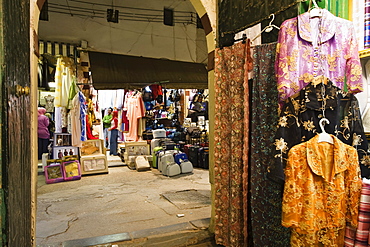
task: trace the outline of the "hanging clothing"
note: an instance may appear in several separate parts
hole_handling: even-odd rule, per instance
[[[76,79],[74,75],[72,78],[72,81],[69,89],[68,98],[67,108],[70,109],[73,107],[71,102],[72,102],[73,99],[77,93],[78,93],[79,89],[76,83]]]
[[[68,99],[71,83],[72,85],[73,77],[73,70],[71,66],[73,65],[73,61],[69,58],[58,57],[57,62],[55,77],[56,88],[55,89],[55,96],[54,103],[55,107],[67,107],[68,105]]]
[[[139,137],[139,132],[138,134],[139,128],[139,122],[141,118],[145,116],[145,107],[142,98],[141,93],[137,92],[133,92],[130,94],[126,95],[125,106],[126,109],[127,107],[127,117],[129,121],[129,132],[125,139],[128,141],[138,141]]]
[[[365,10],[365,14],[364,18],[365,24],[364,23],[365,29],[364,45],[364,49],[366,49],[370,48],[370,0],[365,0],[365,6],[364,4]]]
[[[352,1],[352,19],[354,27],[355,37],[357,38],[358,42],[358,47],[359,51],[364,50],[364,45],[365,27],[365,23],[364,19],[365,15],[365,0],[355,0],[357,1]]]
[[[362,186],[360,201],[358,221],[358,225],[357,229],[347,224],[346,230],[345,239],[345,247],[366,247],[370,246],[370,186],[369,181],[363,181]]]
[[[61,111],[62,107],[55,107],[54,119],[55,123],[55,133],[62,133],[62,116]]]
[[[151,89],[153,99],[156,100],[159,95],[163,95],[162,88],[163,87],[157,84],[152,84],[154,85],[150,85],[150,91]]]
[[[288,98],[297,93],[311,82],[313,82],[322,75],[332,81],[334,85],[341,89],[345,89],[345,80],[348,92],[353,93],[363,92],[362,70],[358,52],[357,40],[355,39],[353,23],[349,21],[335,16],[327,10],[322,9],[322,18],[310,18],[309,12],[302,14],[297,17],[284,21],[279,32],[275,68],[278,82],[279,102],[283,102]]]
[[[87,138],[88,140],[95,139],[99,139],[99,138],[94,136],[92,132],[92,125],[89,124],[90,120],[89,121],[89,117],[90,116],[86,115],[86,132]]]
[[[86,117],[87,113],[85,97],[81,91],[80,90],[76,96],[78,97],[80,110],[81,131],[81,135],[80,137],[81,141],[85,141],[87,140],[86,127]]]
[[[113,107],[114,103],[115,94],[115,90],[99,90],[98,93],[98,99],[101,109],[106,109],[110,107]]]
[[[286,227],[290,227],[292,231],[290,243],[292,247],[299,246],[344,246],[344,237],[346,222],[356,228],[358,224],[358,209],[362,184],[358,162],[358,158],[356,149],[343,143],[339,139],[332,135],[334,143],[332,144],[325,142],[318,143],[319,135],[317,135],[308,141],[297,145],[291,148],[289,152],[287,164],[285,171],[286,181],[284,187],[282,224]]]
[[[363,128],[361,115],[357,99],[353,94],[346,94],[337,87],[335,87],[330,81],[325,85],[316,85],[310,84],[303,89],[294,97],[290,97],[283,107],[278,122],[278,128],[275,134],[274,140],[275,150],[275,162],[269,167],[267,176],[271,179],[279,183],[284,184],[284,172],[285,162],[289,149],[298,144],[309,140],[317,134],[321,132],[319,128],[319,122],[323,115],[323,104],[325,116],[331,123],[324,127],[327,133],[333,134],[343,142],[356,148],[358,154],[362,177],[370,177],[370,156],[368,152],[368,143]]]
[[[217,209],[215,213],[215,235],[216,243],[226,246],[243,246],[247,241],[247,231],[245,222],[247,219],[247,207],[248,203],[245,199],[243,191],[246,187],[243,178],[248,176],[248,157],[244,156],[248,151],[248,142],[244,146],[245,138],[245,133],[248,133],[249,123],[248,115],[249,103],[248,96],[244,93],[249,91],[248,86],[248,66],[250,59],[246,51],[251,48],[245,43],[237,43],[230,47],[215,50],[215,81],[214,85],[216,102],[215,107],[214,137],[215,144],[214,153],[215,161],[214,165],[215,191],[215,197],[214,204]]]
[[[298,144],[309,140],[322,130],[319,129],[319,122],[323,115],[323,102],[325,106],[324,109],[325,117],[329,120],[330,124],[324,127],[327,133],[333,134],[343,142],[356,148],[358,154],[362,177],[370,177],[370,155],[368,152],[368,143],[363,128],[361,115],[357,100],[355,96],[346,94],[343,91],[336,87],[329,81],[322,89],[322,84],[316,86],[312,84],[310,84],[294,97],[290,97],[283,107],[278,122],[278,128],[275,134],[274,142],[275,148],[275,163],[269,167],[267,176],[271,179],[281,184],[284,184],[284,173],[285,161],[290,148]]]
[[[78,147],[82,147],[81,134],[82,136],[81,118],[80,120],[81,115],[80,111],[81,109],[80,107],[79,94],[76,94],[72,101],[71,100],[71,105],[72,107],[70,111],[71,126],[71,130],[72,146]]]
[[[122,131],[127,132],[129,131],[129,121],[127,117],[127,110],[123,110],[122,113]]]
[[[275,133],[278,117],[278,94],[276,86],[276,79],[274,67],[276,46],[276,43],[258,45],[253,48],[253,59],[254,63],[253,72],[253,79],[250,84],[251,94],[251,98],[250,133],[250,152],[249,167],[250,171],[248,181],[243,183],[250,187],[244,189],[246,201],[250,203],[249,216],[249,231],[248,235],[249,239],[248,246],[267,246],[284,247],[289,246],[290,230],[281,225],[282,206],[281,195],[282,190],[281,186],[266,178],[267,171],[270,164],[275,161],[271,158],[274,154],[274,136],[270,133]],[[248,190],[250,192],[249,199],[247,195]],[[250,92],[245,92],[246,96]],[[245,152],[246,157],[249,152]]]

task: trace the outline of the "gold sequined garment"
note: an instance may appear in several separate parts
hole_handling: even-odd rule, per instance
[[[282,222],[283,226],[292,228],[291,242],[291,246],[344,246],[344,233],[346,222],[356,227],[358,223],[358,209],[362,183],[360,175],[360,170],[358,160],[358,155],[356,149],[342,142],[337,138],[333,136],[334,144],[323,142],[318,143],[318,134],[308,141],[297,145],[291,148],[288,155],[288,161],[285,170],[286,179],[284,187],[283,204],[283,215]]]

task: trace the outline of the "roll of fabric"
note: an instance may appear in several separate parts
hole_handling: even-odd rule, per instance
[[[365,29],[364,44],[364,48],[366,49],[370,48],[370,0],[365,0],[365,16],[364,20],[365,24]]]
[[[364,19],[365,21],[365,0],[355,0],[357,1],[352,1],[352,20],[354,25],[355,33],[356,37],[358,41],[358,46],[360,51],[364,49],[365,24]]]

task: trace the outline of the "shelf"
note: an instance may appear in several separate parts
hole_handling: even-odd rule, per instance
[[[370,57],[370,49],[367,49],[359,51],[359,57],[362,58],[366,58]]]

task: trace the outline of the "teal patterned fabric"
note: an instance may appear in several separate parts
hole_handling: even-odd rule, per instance
[[[251,101],[251,119],[250,176],[250,224],[248,238],[249,236],[249,246],[261,247],[264,246],[284,247],[289,246],[290,234],[290,230],[281,225],[281,203],[282,197],[280,185],[266,178],[267,170],[271,162],[274,162],[273,156],[274,154],[274,132],[275,134],[278,118],[278,95],[276,83],[274,67],[276,43],[270,43],[261,45],[254,47],[253,54],[254,67],[253,70],[254,75],[252,84]]]

